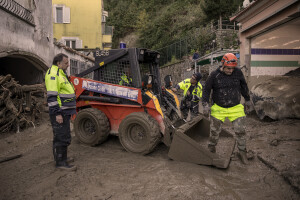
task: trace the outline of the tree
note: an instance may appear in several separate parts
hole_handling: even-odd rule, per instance
[[[204,0],[204,1],[201,5],[202,9],[206,16],[206,21],[208,22],[212,21],[216,21],[220,19],[221,16],[224,19],[228,19],[232,14],[238,10],[239,6],[241,6],[243,1],[244,0]]]

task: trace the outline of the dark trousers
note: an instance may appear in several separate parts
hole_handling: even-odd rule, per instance
[[[181,101],[180,109],[182,113],[184,119],[186,119],[188,115],[189,111],[191,111],[191,117],[197,116],[199,113],[199,103],[198,101],[196,102],[186,100],[182,100],[184,101]]]
[[[53,149],[54,149],[59,146],[65,146],[65,147],[69,146],[71,142],[70,125],[70,121],[71,115],[62,115],[63,117],[63,123],[59,124],[56,120],[56,116],[54,115],[50,115],[50,120],[52,125],[53,131]]]

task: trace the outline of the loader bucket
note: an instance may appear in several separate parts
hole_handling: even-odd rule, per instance
[[[230,158],[234,149],[235,145],[235,140],[230,133],[223,129],[220,135],[216,153],[212,153],[208,150],[208,146],[210,130],[210,124],[209,120],[201,116],[199,116],[193,120],[182,125],[178,128],[174,134],[168,155],[172,159],[178,161],[187,162],[204,165],[212,165],[218,168],[227,168],[230,162]]]

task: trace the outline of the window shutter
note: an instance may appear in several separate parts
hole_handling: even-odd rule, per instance
[[[82,40],[76,40],[76,48],[82,48]]]
[[[70,23],[70,8],[68,7],[64,7],[63,12],[63,23]]]
[[[53,8],[53,22],[56,23],[57,23],[56,14],[56,5],[54,5]]]

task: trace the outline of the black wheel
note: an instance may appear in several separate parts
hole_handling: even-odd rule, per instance
[[[93,146],[100,143],[104,142],[107,138],[109,134],[109,128],[110,130],[108,118],[106,116],[102,111],[92,108],[88,108],[80,111],[79,112],[76,117],[74,123],[74,129],[76,137],[78,138],[80,142]]]
[[[135,112],[137,113],[132,113],[125,118],[121,123],[119,127],[119,139],[122,145],[127,151],[140,154],[145,155],[153,151],[153,150],[160,141],[161,140],[161,136],[159,128],[157,121],[153,119],[150,115],[140,112]]]

